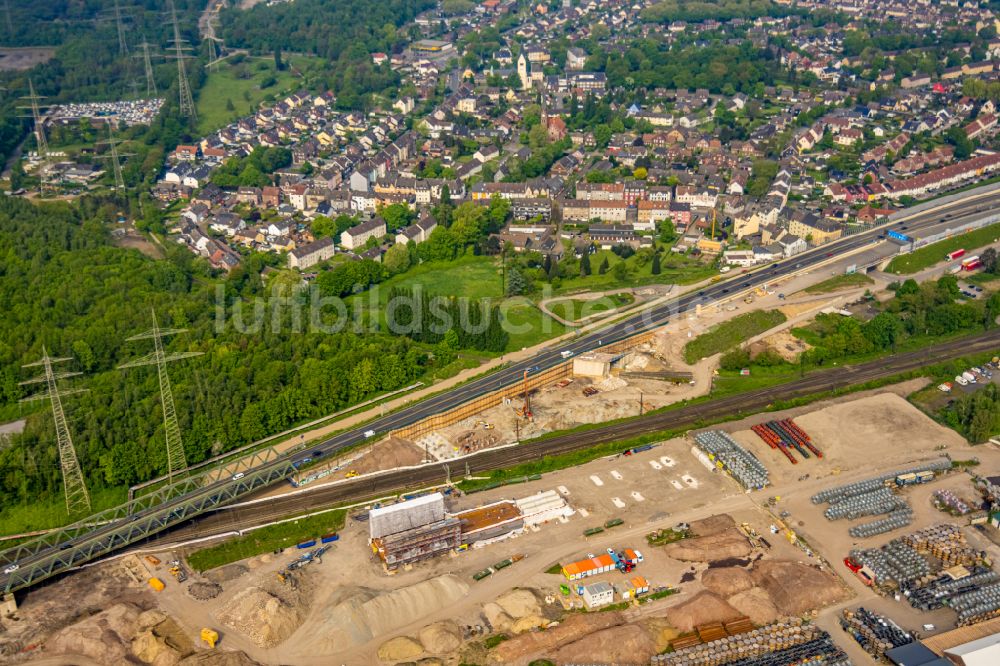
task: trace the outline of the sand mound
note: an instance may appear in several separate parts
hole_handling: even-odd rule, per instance
[[[573,615],[557,626],[540,632],[530,632],[516,636],[500,644],[491,654],[496,661],[505,663],[527,661],[529,656],[548,656],[559,647],[579,640],[592,633],[623,624],[623,617],[620,612],[610,611],[610,612],[581,615]]]
[[[540,614],[541,608],[537,598],[531,590],[518,588],[510,591],[497,598],[496,603],[509,615],[513,618],[520,618],[532,615]]]
[[[171,618],[158,611],[148,611],[140,616],[138,623],[142,631],[132,639],[131,644],[132,653],[144,662],[156,666],[173,666],[179,663],[184,656],[194,652],[194,645],[184,630]],[[142,626],[158,618],[161,620],[150,626]]]
[[[167,619],[167,615],[161,611],[153,609],[141,613],[136,622],[138,630],[143,631],[154,627]]]
[[[643,623],[654,639],[657,653],[662,653],[670,647],[672,641],[680,635],[680,632],[670,625],[666,617],[651,617],[649,618],[644,618]]]
[[[511,631],[515,634],[521,634],[543,626],[548,623],[545,618],[538,615],[530,615],[518,619],[512,624]]]
[[[438,654],[446,654],[457,650],[462,644],[461,630],[454,622],[437,622],[421,629],[419,633],[419,640],[426,652]]]
[[[736,527],[735,520],[727,514],[721,514],[694,521],[690,525],[690,529],[693,534],[700,537],[710,536],[724,532],[730,528]]]
[[[700,592],[689,600],[670,608],[666,612],[666,616],[672,626],[683,633],[691,631],[698,625],[717,622],[723,622],[739,618],[742,614],[720,597],[710,592]]]
[[[739,567],[724,567],[706,570],[702,575],[702,583],[706,589],[722,597],[727,598],[750,589],[753,585],[749,572]]]
[[[624,625],[594,632],[583,638],[560,648],[554,654],[556,663],[648,663],[651,657],[656,654],[656,642],[647,631],[636,625]]]
[[[748,590],[734,595],[728,598],[728,602],[739,611],[750,618],[755,625],[762,625],[771,623],[778,619],[780,614],[765,590],[758,587],[753,587]]]
[[[745,557],[751,554],[752,548],[747,538],[737,528],[730,528],[714,534],[686,539],[664,546],[667,555],[675,559],[692,562],[706,562]]]
[[[64,654],[82,655],[104,664],[126,663],[130,649],[130,640],[136,633],[140,611],[137,606],[127,603],[118,603],[94,615],[61,630],[46,642],[45,649],[46,653],[55,655]]]
[[[390,662],[394,662],[412,659],[418,657],[423,653],[423,649],[420,643],[413,639],[405,636],[401,636],[392,639],[383,644],[378,650],[378,657],[381,661]]]
[[[847,593],[835,576],[810,566],[789,561],[771,560],[763,560],[756,564],[751,573],[754,583],[765,590],[773,603],[780,613],[788,615],[799,615],[809,610],[821,608],[846,598]]]
[[[179,663],[179,666],[260,666],[259,662],[255,661],[249,657],[242,651],[223,651],[216,649],[217,650],[199,652],[184,659]]]
[[[320,645],[323,651],[339,651],[352,644],[359,645],[389,633],[419,618],[427,616],[452,604],[465,597],[469,585],[450,574],[426,580],[410,586],[382,593],[366,589],[347,590],[332,599],[328,606],[313,615],[321,620],[314,630],[321,637]]]
[[[489,624],[495,632],[501,632],[508,631],[513,625],[513,618],[502,609],[497,603],[490,602],[483,605],[483,612]]]
[[[298,611],[285,603],[279,598],[258,587],[251,586],[240,591],[224,605],[219,614],[220,621],[227,626],[240,632],[260,647],[272,647],[282,642],[298,628],[300,620]]]

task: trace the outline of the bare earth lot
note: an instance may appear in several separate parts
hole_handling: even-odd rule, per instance
[[[7,71],[18,71],[27,70],[52,58],[55,53],[55,47],[24,47],[16,48],[2,47],[0,51],[0,70]]]
[[[908,466],[949,452],[956,460],[979,456],[985,470],[999,467],[1000,457],[994,449],[970,449],[958,435],[941,428],[900,397],[920,387],[920,381],[721,425],[763,460],[771,470],[774,487],[748,494],[722,473],[706,469],[691,452],[692,439],[675,438],[634,456],[616,456],[543,476],[542,480],[448,500],[450,511],[471,508],[503,498],[516,498],[556,489],[577,512],[568,519],[550,522],[510,540],[434,559],[387,576],[367,546],[367,524],[351,519],[324,560],[298,571],[294,588],[276,577],[299,553],[268,554],[208,575],[222,588],[214,598],[195,600],[187,588],[207,582],[196,576],[180,586],[161,567],[149,571],[167,582],[165,591],[154,596],[142,582],[127,585],[128,593],[93,586],[94,574],[75,574],[29,595],[21,618],[6,635],[21,632],[39,646],[32,654],[50,658],[71,648],[51,635],[80,619],[58,615],[43,619],[57,597],[79,595],[86,585],[94,607],[129,595],[175,621],[184,640],[195,642],[201,627],[214,627],[223,636],[219,649],[239,651],[261,664],[398,663],[432,657],[444,663],[525,663],[535,658],[645,660],[693,625],[746,615],[759,624],[784,615],[815,615],[858,664],[873,663],[836,627],[836,615],[842,607],[862,605],[890,614],[909,630],[929,621],[944,631],[954,619],[950,610],[921,615],[902,603],[876,596],[840,564],[852,545],[847,521],[829,522],[808,498],[818,490]],[[647,604],[609,613],[566,613],[559,589],[561,575],[544,573],[551,565],[576,560],[607,549],[640,548],[646,558],[636,571],[655,587],[676,587],[680,593]],[[794,416],[826,456],[792,465],[748,430],[754,422]],[[942,486],[972,498],[967,473],[957,472],[903,492],[916,511],[914,529],[951,519],[930,506],[931,491]],[[691,523],[697,538],[666,546],[648,547],[644,535],[681,522]],[[771,531],[781,511],[790,512],[786,524],[806,542],[812,555]],[[472,574],[514,554],[525,558],[481,581],[473,581]],[[511,638],[488,652],[475,626],[504,632]],[[624,524],[587,539],[582,531],[619,517]],[[970,542],[1000,558],[1000,548],[970,529]],[[753,547],[738,527],[742,524],[767,539],[767,546]],[[627,578],[616,571],[589,579],[622,584]],[[122,571],[115,560],[88,571]],[[888,534],[858,545],[880,545],[899,534]],[[397,454],[415,456],[423,452],[397,444]],[[86,645],[85,656],[101,662],[103,658]],[[766,506],[769,496],[780,496],[775,508]],[[159,553],[160,560],[170,561],[172,553]],[[538,632],[556,619],[562,624]]]

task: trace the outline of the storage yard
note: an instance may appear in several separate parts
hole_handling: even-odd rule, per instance
[[[968,522],[989,484],[974,488],[966,471],[947,471],[942,460],[978,458],[996,470],[1000,457],[992,448],[970,449],[956,433],[940,427],[892,391],[907,394],[921,385],[910,384],[736,421],[512,485],[466,495],[445,488],[407,496],[406,500],[353,510],[339,535],[313,535],[298,548],[264,555],[181,580],[169,571],[182,551],[149,554],[161,564],[133,556],[101,565],[121,587],[114,598],[135,601],[137,615],[155,608],[165,635],[186,638],[159,643],[161,651],[189,655],[206,648],[197,640],[202,627],[217,631],[220,649],[245,653],[243,664],[424,663],[520,664],[544,657],[559,663],[746,664],[861,664],[914,638],[983,618],[997,578],[981,555],[996,559],[1000,549]],[[122,624],[121,641],[55,642],[37,628],[30,635],[14,624],[0,641],[0,646],[37,643],[42,655],[76,653],[102,664],[126,654],[144,623]],[[891,516],[905,504],[911,522],[881,535],[854,536],[851,529]],[[884,554],[907,549],[926,562],[898,574]],[[43,595],[21,607],[25,618],[49,610],[54,598]],[[44,593],[79,594],[75,575],[51,584]],[[49,623],[45,632],[91,630],[77,618],[62,618],[63,630]],[[844,564],[845,558],[870,570],[874,586]],[[147,582],[155,576],[165,585],[158,593]],[[980,596],[968,597],[974,583]]]

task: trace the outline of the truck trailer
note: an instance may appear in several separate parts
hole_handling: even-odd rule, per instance
[[[977,255],[962,260],[961,264],[962,270],[967,271],[972,271],[982,266],[979,255]]]

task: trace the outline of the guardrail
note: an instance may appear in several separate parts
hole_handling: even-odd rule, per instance
[[[980,220],[972,221],[954,228],[950,228],[938,233],[918,239],[910,245],[901,247],[897,255],[908,254],[915,250],[959,234],[991,225],[1000,222],[1000,214],[995,214]]]

